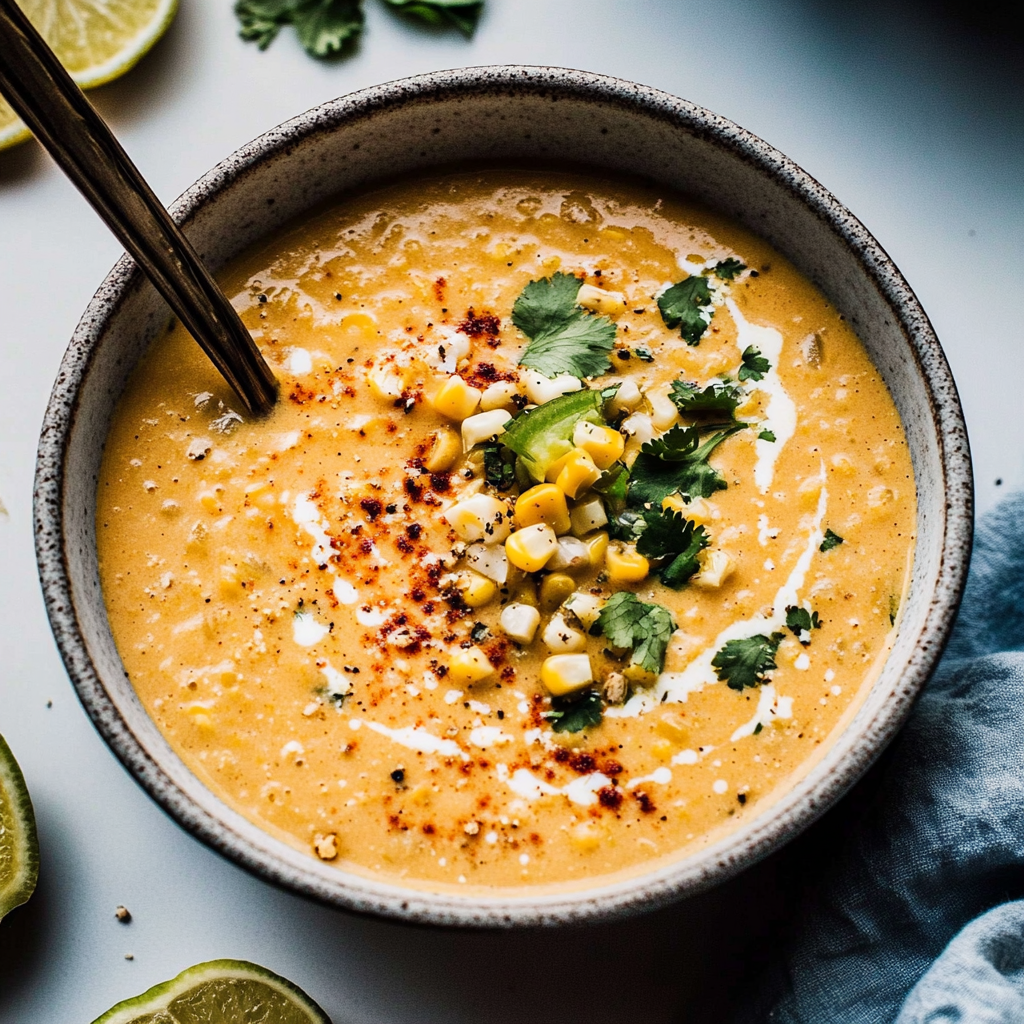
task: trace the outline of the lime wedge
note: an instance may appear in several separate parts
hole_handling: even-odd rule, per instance
[[[17,0],[20,6],[54,51],[74,80],[84,89],[104,84],[122,75],[137,63],[162,35],[176,12],[178,0]],[[5,102],[0,98],[0,150],[30,137],[30,133]]]
[[[36,886],[39,858],[34,816],[31,801],[20,769],[4,739],[0,735],[0,918],[29,899]]]
[[[285,979],[253,963],[224,959],[202,963],[187,969],[173,979],[155,986],[139,996],[119,1003],[96,1020],[92,1024],[255,1024],[330,1024],[329,1018],[305,993]]]

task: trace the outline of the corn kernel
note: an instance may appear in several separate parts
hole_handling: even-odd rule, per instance
[[[664,738],[658,738],[651,745],[651,752],[661,760],[669,760],[674,752],[674,748],[671,742]]]
[[[672,511],[685,514],[688,511],[686,503],[679,494],[670,494],[663,499],[661,507],[663,511]]]
[[[693,577],[691,581],[694,585],[708,589],[720,588],[734,569],[733,559],[728,553],[719,549],[706,549],[697,556],[701,567],[697,575]]]
[[[514,400],[518,393],[516,385],[510,381],[498,381],[488,386],[482,393],[480,405],[481,410],[488,411],[499,409],[512,410],[514,406]]]
[[[530,402],[539,405],[565,394],[582,390],[583,385],[579,378],[569,375],[560,375],[554,378],[549,378],[532,369],[526,369],[524,376],[526,394]]]
[[[466,419],[474,413],[479,405],[481,395],[481,391],[469,385],[459,375],[452,375],[442,386],[433,399],[433,405],[436,411],[447,418],[460,421]]]
[[[509,536],[511,528],[509,511],[507,505],[496,497],[478,492],[458,502],[443,512],[442,516],[461,539],[470,542],[482,541],[486,544],[504,543]]]
[[[544,577],[541,582],[539,590],[539,606],[543,611],[550,612],[559,607],[575,589],[575,581],[569,576],[559,573],[554,573]]]
[[[461,430],[464,451],[468,451],[476,445],[488,440],[504,432],[505,426],[512,418],[510,413],[503,409],[495,409],[490,411],[478,413],[463,420]]]
[[[648,575],[650,567],[648,560],[637,552],[634,546],[625,544],[621,542],[611,542],[608,546],[605,559],[608,575],[615,582],[636,582],[644,579]]]
[[[568,611],[581,623],[584,628],[589,629],[597,620],[605,601],[597,595],[576,591],[563,604],[564,609]]]
[[[648,390],[645,396],[651,408],[651,418],[654,428],[659,431],[666,431],[679,422],[678,410],[669,396],[670,390],[670,385],[662,385]]]
[[[475,571],[460,573],[456,584],[464,603],[471,608],[478,608],[487,604],[495,598],[498,592],[496,583]]]
[[[590,562],[588,549],[582,541],[572,536],[563,536],[558,539],[558,545],[556,551],[545,566],[550,570],[579,570],[589,566]]]
[[[585,821],[574,826],[569,832],[571,844],[580,852],[587,853],[597,850],[601,846],[603,832],[599,825],[590,821]]]
[[[424,465],[429,472],[440,472],[450,469],[454,464],[462,452],[461,440],[454,430],[448,427],[440,427],[433,435],[431,448],[425,460]]]
[[[211,491],[208,491],[201,494],[198,501],[205,511],[211,514],[217,514],[220,510],[220,504],[217,494]]]
[[[579,420],[575,426],[573,436],[573,445],[589,453],[598,469],[605,470],[615,463],[623,455],[625,442],[620,432],[613,428],[591,423],[585,420]]]
[[[505,542],[506,555],[513,565],[526,572],[534,572],[542,569],[557,549],[557,537],[553,529],[545,523],[538,523],[519,530],[511,534]]]
[[[512,639],[520,643],[527,644],[531,643],[535,635],[540,622],[540,614],[535,607],[524,603],[511,603],[502,610],[499,620],[502,630]]]
[[[541,681],[552,696],[562,696],[585,689],[593,683],[593,677],[589,655],[585,654],[557,654],[546,658],[541,667]]]
[[[657,679],[657,674],[644,669],[640,664],[631,663],[623,669],[623,675],[630,681],[639,685],[646,686],[653,685]]]
[[[574,507],[569,514],[572,533],[577,537],[582,537],[608,524],[607,514],[603,502],[599,496],[595,495]]]
[[[474,646],[469,648],[460,648],[453,653],[449,661],[449,670],[447,679],[453,683],[468,685],[481,681],[493,674],[494,670],[486,655],[479,647]]]
[[[401,367],[393,363],[386,363],[368,370],[366,379],[371,393],[380,401],[392,406],[396,399],[400,398],[408,385],[410,371],[408,367]]]
[[[819,475],[805,479],[798,487],[797,491],[800,501],[803,506],[808,508],[813,507],[818,503],[820,496],[823,483]]]
[[[589,554],[591,566],[596,568],[602,565],[605,561],[609,542],[609,537],[607,532],[602,531],[582,538],[583,542],[587,546]]]
[[[643,397],[635,381],[630,378],[620,382],[608,382],[619,384],[615,394],[609,402],[609,408],[614,415],[633,412],[641,405]]]
[[[518,498],[515,505],[515,519],[518,526],[523,527],[545,522],[559,535],[569,532],[571,523],[564,492],[553,484],[548,483],[531,487]]]
[[[662,735],[678,743],[685,743],[690,735],[687,725],[679,715],[673,712],[668,712],[661,717],[657,724],[657,731]]]
[[[571,653],[583,651],[586,647],[586,636],[581,632],[568,624],[563,615],[557,613],[551,617],[542,634],[542,639],[545,645],[552,651],[558,653]]]
[[[547,473],[548,480],[552,479],[552,471],[557,467],[557,472],[552,481],[570,498],[574,498],[580,493],[587,490],[597,482],[601,474],[590,455],[582,449],[574,448],[571,452],[557,461]]]
[[[616,319],[626,311],[626,302],[625,297],[622,293],[606,290],[592,285],[584,284],[579,289],[576,300],[578,305],[601,315]]]
[[[377,329],[376,323],[372,317],[364,313],[352,313],[345,316],[341,323],[341,329],[351,337],[356,337],[368,340],[376,337]]]
[[[243,590],[237,573],[237,569],[233,566],[226,565],[221,567],[219,583],[219,591],[222,597],[227,598],[236,598],[242,596]]]
[[[503,546],[497,543],[486,543],[478,542],[470,545],[466,550],[465,557],[469,567],[500,586],[504,586],[507,581],[509,572],[509,565],[507,556]]]
[[[273,508],[276,504],[276,497],[269,483],[264,481],[248,485],[245,489],[245,496],[247,504],[266,510]]]

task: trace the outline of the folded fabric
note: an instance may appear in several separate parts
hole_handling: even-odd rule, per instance
[[[1007,1024],[1024,1022],[1024,902],[1006,902],[1024,896],[1024,653],[1024,557],[1024,495],[1014,495],[980,521],[967,590],[952,639],[936,675],[924,691],[907,724],[869,776],[817,826],[784,854],[786,876],[799,880],[802,894],[791,917],[790,935],[761,985],[759,997],[744,1006],[736,1019],[777,1024]]]

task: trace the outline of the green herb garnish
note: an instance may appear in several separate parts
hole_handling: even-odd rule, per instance
[[[740,381],[751,380],[760,381],[771,368],[771,364],[755,346],[748,346],[742,354],[742,364],[737,375]]]
[[[468,38],[473,35],[484,6],[483,0],[385,0],[386,4],[403,14],[417,19],[429,25],[440,26],[447,24],[454,26]]]
[[[701,568],[697,558],[700,551],[708,547],[710,540],[704,528],[687,519],[679,511],[651,508],[638,513],[643,524],[636,545],[636,550],[647,558],[666,559],[657,572],[662,583],[673,589],[679,589]]]
[[[676,626],[668,609],[659,604],[641,602],[631,591],[620,591],[612,595],[602,608],[596,624],[614,647],[631,650],[631,664],[639,666],[645,671],[654,674],[661,673],[668,644]]]
[[[745,424],[717,424],[704,429],[717,431],[701,444],[699,438],[701,428],[676,426],[660,437],[644,444],[632,467],[628,496],[631,504],[659,506],[667,495],[678,492],[688,501],[698,497],[708,498],[715,492],[726,488],[726,482],[707,460],[720,443],[737,431],[744,428]]]
[[[584,389],[557,397],[521,415],[509,423],[501,437],[502,445],[517,454],[530,477],[537,482],[543,482],[548,468],[558,459],[573,449],[572,437],[576,425],[582,418],[599,425],[604,423],[600,412],[608,394],[599,390]]]
[[[552,699],[552,711],[545,713],[541,716],[551,723],[553,731],[574,733],[601,723],[603,716],[603,704],[599,695],[592,690],[588,690],[580,697],[575,699],[557,698]]]
[[[500,490],[508,490],[515,481],[515,471],[514,464],[503,457],[503,445],[486,445],[483,449],[483,457],[486,483]]]
[[[665,290],[657,299],[659,309],[665,325],[671,330],[679,326],[683,339],[691,346],[698,345],[709,324],[712,313],[710,307],[712,290],[703,276],[693,275]]]
[[[806,646],[810,644],[810,633],[812,629],[820,629],[822,624],[816,611],[809,611],[805,608],[797,606],[791,606],[786,608],[786,625],[797,638],[802,645]]]
[[[768,673],[777,668],[774,658],[784,633],[774,632],[769,636],[759,634],[746,638],[728,641],[715,655],[712,662],[719,680],[725,681],[730,688],[740,691],[746,687],[755,687],[768,681]]]
[[[550,378],[566,374],[578,377],[599,376],[612,368],[608,357],[614,345],[616,326],[611,320],[594,314],[577,305],[576,300],[582,282],[574,276],[558,272],[550,278],[530,282],[516,300],[512,312],[512,321],[530,340],[519,360],[520,364],[534,369]]]
[[[758,435],[758,439],[773,443],[777,441],[776,436],[770,429],[762,429]]]
[[[735,411],[743,396],[741,389],[726,382],[712,381],[701,391],[697,384],[678,379],[671,383],[670,399],[682,415],[693,418],[715,414],[733,421]]]
[[[650,350],[642,347],[639,347],[633,350],[635,356],[640,360],[648,363],[653,362],[654,357]]]
[[[276,37],[281,27],[288,24],[293,25],[302,46],[312,57],[323,58],[339,53],[362,32],[364,21],[362,0],[237,0],[234,10],[240,24],[240,35],[244,40],[256,42],[261,50],[265,50]]]
[[[742,271],[746,269],[746,265],[734,257],[730,257],[717,263],[711,268],[713,273],[720,279],[730,281],[735,279]]]
[[[827,529],[823,539],[819,547],[819,551],[826,552],[844,543],[844,539],[830,529]]]

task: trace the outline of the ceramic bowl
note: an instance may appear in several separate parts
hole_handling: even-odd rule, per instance
[[[38,456],[35,523],[38,561],[47,609],[62,656],[85,709],[112,750],[153,798],[188,831],[240,865],[277,884],[336,907],[423,923],[499,927],[561,924],[642,911],[699,891],[741,870],[789,840],[838,799],[863,773],[900,726],[943,649],[965,583],[972,533],[972,479],[966,433],[953,379],[929,321],[900,272],[858,220],[810,176],[761,139],[707,110],[650,88],[582,72],[548,68],[494,67],[437,73],[374,87],[324,104],[267,133],[217,165],[174,204],[172,213],[214,271],[258,239],[335,193],[363,187],[403,172],[466,161],[561,162],[634,175],[672,187],[742,222],[788,257],[848,318],[889,387],[905,426],[918,488],[918,539],[909,594],[894,648],[869,694],[833,745],[790,790],[726,837],[665,865],[570,891],[495,895],[436,893],[338,870],[272,837],[227,807],[189,772],[150,719],[132,689],[112,638],[99,583],[94,519],[97,473],[112,412],[132,368],[168,319],[168,310],[128,256],[119,261],[89,304],[63,361],[45,417]]]

